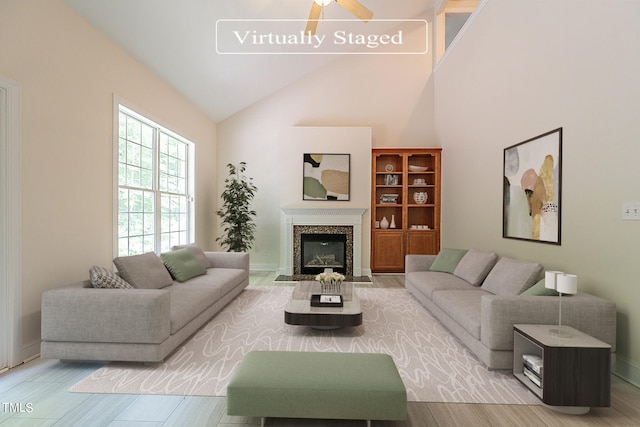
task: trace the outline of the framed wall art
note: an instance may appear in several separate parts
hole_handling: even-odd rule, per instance
[[[350,200],[350,154],[327,154],[305,153],[303,160],[303,200],[323,200],[346,201]]]
[[[562,128],[558,128],[504,149],[503,176],[503,237],[560,245],[561,241],[561,210],[562,156]]]

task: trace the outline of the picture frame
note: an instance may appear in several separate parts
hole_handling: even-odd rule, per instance
[[[303,158],[303,200],[346,201],[350,201],[350,154],[304,153]]]
[[[562,127],[534,137],[504,149],[503,158],[503,238],[523,240],[557,245],[561,245],[562,147]]]

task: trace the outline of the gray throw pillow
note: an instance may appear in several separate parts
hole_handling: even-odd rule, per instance
[[[189,279],[198,276],[206,274],[206,270],[188,247],[168,252],[159,255],[162,261],[176,281],[180,282],[184,282]]]
[[[116,257],[113,261],[121,277],[135,288],[144,289],[159,289],[173,284],[173,280],[170,274],[158,256],[153,251],[145,254],[122,257]]]
[[[94,266],[89,270],[90,280],[94,288],[126,289],[132,289],[133,287],[119,276],[113,272],[104,268],[96,266]]]
[[[202,266],[206,269],[212,267],[209,260],[204,252],[200,247],[195,244],[188,244],[186,245],[181,245],[173,246],[171,250],[175,250],[184,248],[188,248],[198,260]]]
[[[430,268],[430,271],[438,271],[442,272],[453,273],[458,264],[468,250],[458,249],[443,248],[438,254],[436,258]]]
[[[462,258],[456,267],[453,273],[456,276],[465,280],[474,286],[479,286],[484,280],[491,269],[495,264],[497,260],[497,256],[495,253],[483,252],[474,249],[470,249]]]
[[[543,269],[541,264],[531,262],[516,260],[511,258],[503,257],[497,263],[486,278],[482,286],[482,289],[497,295],[507,296],[510,295],[518,295],[533,285],[539,279]]]

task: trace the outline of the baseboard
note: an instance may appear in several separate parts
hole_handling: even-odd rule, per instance
[[[22,349],[22,356],[21,358],[23,363],[31,360],[39,356],[40,350],[41,341],[37,341],[30,344],[24,345]]]
[[[616,355],[615,366],[613,370],[613,374],[630,383],[637,387],[640,387],[640,368],[632,363]]]
[[[250,271],[274,271],[278,270],[278,266],[274,264],[260,263],[255,263],[250,264]]]

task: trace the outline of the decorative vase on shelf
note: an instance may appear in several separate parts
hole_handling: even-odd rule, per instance
[[[389,227],[393,229],[397,228],[396,227],[395,220],[395,215],[392,214],[392,219]]]
[[[385,216],[380,222],[380,226],[382,229],[386,229],[389,228],[389,222]]]
[[[413,195],[413,197],[414,201],[418,204],[424,204],[427,202],[428,198],[428,193],[426,192],[415,192]]]

